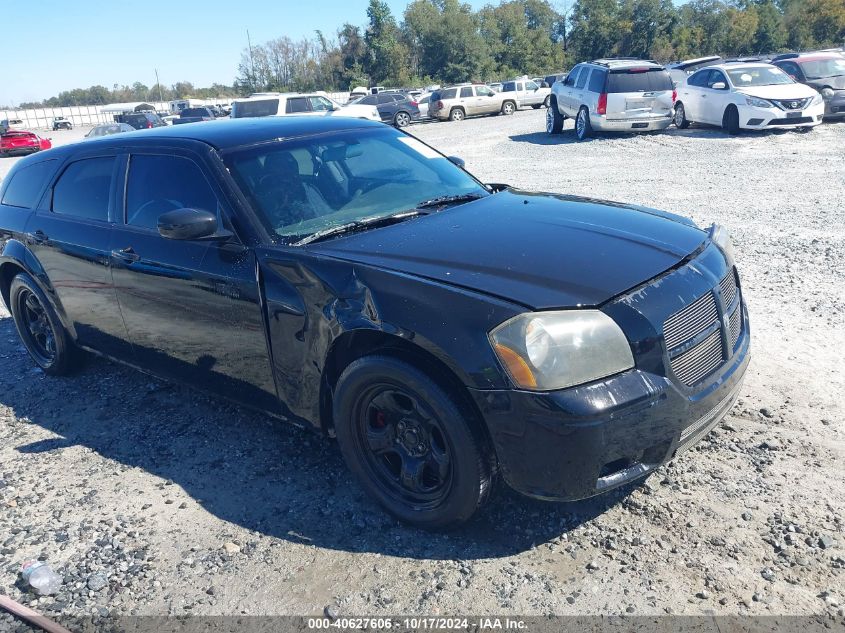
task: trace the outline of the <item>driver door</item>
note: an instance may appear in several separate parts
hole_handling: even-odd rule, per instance
[[[233,236],[226,240],[178,240],[162,238],[157,229],[158,216],[174,209],[192,207],[217,213],[219,226],[229,228],[224,194],[200,158],[176,148],[169,148],[159,153],[133,152],[129,158],[120,219],[112,231],[111,248],[112,277],[118,301],[138,365],[153,373],[208,390],[273,412],[279,409],[265,338],[253,252]]]

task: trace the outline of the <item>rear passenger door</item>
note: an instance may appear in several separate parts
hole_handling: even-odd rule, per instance
[[[680,87],[680,99],[683,104],[687,119],[691,121],[705,122],[703,109],[706,98],[704,92],[711,70],[706,68],[689,76],[685,84]]]
[[[254,255],[236,236],[220,240],[175,240],[163,238],[156,228],[161,214],[187,206],[217,213],[219,226],[232,228],[230,208],[214,174],[210,159],[176,147],[153,151],[134,151],[129,157],[124,196],[120,198],[120,223],[115,226],[111,242],[113,276],[117,297],[139,365],[153,373],[210,390],[247,404],[274,411],[278,406],[265,337]]]
[[[458,95],[458,103],[464,110],[467,115],[477,114],[483,112],[482,105],[478,103],[474,94],[472,86],[464,86],[459,89]]]
[[[583,67],[578,77],[572,92],[572,100],[573,116],[577,115],[577,113],[582,105],[587,105],[593,113],[595,109],[589,97],[587,87],[590,71],[590,67]]]
[[[394,115],[398,109],[398,105],[395,96],[390,94],[380,94],[377,96],[378,106],[378,111],[383,122],[392,122]]]
[[[58,308],[79,344],[108,355],[125,359],[132,355],[127,333],[119,311],[109,269],[109,245],[118,192],[117,182],[124,164],[123,158],[115,153],[103,152],[72,160],[62,167],[28,222],[26,233],[29,248],[42,267],[54,290]]]

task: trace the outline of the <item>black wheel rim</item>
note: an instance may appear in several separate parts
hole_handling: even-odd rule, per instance
[[[452,455],[443,424],[431,410],[414,394],[396,385],[380,384],[370,388],[358,399],[355,411],[356,442],[372,479],[385,495],[417,509],[429,509],[439,506],[450,492],[452,478]]]
[[[42,366],[50,366],[56,357],[56,337],[45,308],[37,296],[29,290],[22,290],[19,296],[19,311],[22,324],[22,333],[28,348]]]

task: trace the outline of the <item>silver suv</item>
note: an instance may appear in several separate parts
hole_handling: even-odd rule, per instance
[[[503,83],[501,93],[511,93],[511,96],[515,96],[519,107],[525,107],[529,106],[537,110],[542,106],[548,107],[549,105],[551,90],[548,85],[542,79],[539,84],[535,80],[524,78],[517,78]]]
[[[483,114],[500,114],[510,115],[514,113],[518,106],[515,96],[496,92],[486,85],[480,84],[466,84],[435,91],[431,96],[429,108],[429,117],[441,120],[461,121],[468,116]]]
[[[676,96],[672,80],[664,67],[652,61],[620,58],[616,59],[602,59],[579,64],[572,69],[564,81],[556,82],[552,88],[551,102],[546,119],[546,129],[549,134],[561,133],[564,118],[574,118],[576,137],[581,141],[591,135],[593,131],[641,131],[665,129],[672,123],[673,107]]]

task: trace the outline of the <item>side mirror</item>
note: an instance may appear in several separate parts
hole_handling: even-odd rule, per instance
[[[461,158],[457,156],[447,156],[448,160],[454,164],[461,168],[465,168],[465,161]]]
[[[168,239],[181,240],[194,240],[216,236],[218,224],[216,215],[206,210],[191,208],[181,208],[162,214],[158,220],[158,231],[161,236]]]
[[[726,83],[722,82],[715,82],[711,87],[712,89],[717,90],[723,90],[727,89]]]

